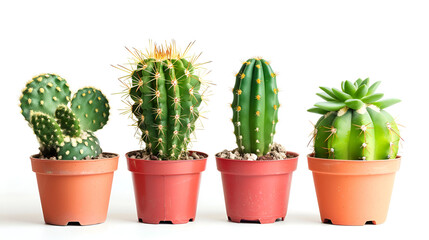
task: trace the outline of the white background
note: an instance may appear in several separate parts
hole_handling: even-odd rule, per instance
[[[35,239],[67,239],[122,238],[134,236],[143,239],[200,239],[205,238],[222,239],[236,237],[255,239],[320,237],[334,239],[376,239],[392,237],[410,237],[423,238],[429,212],[428,201],[428,115],[427,108],[429,72],[429,7],[424,1],[212,1],[120,1],[120,3],[80,1],[68,3],[36,1],[1,1],[0,6],[0,72],[1,83],[0,150],[0,239],[27,237]],[[191,148],[211,154],[202,177],[196,222],[183,225],[150,225],[137,222],[131,176],[126,167],[125,152],[139,148],[130,119],[120,114],[120,109],[124,107],[119,95],[111,95],[122,90],[117,78],[124,74],[109,65],[126,63],[131,55],[123,47],[146,48],[149,39],[161,42],[172,39],[184,48],[189,41],[197,40],[192,52],[203,52],[201,61],[213,61],[206,67],[213,71],[206,77],[214,83],[204,123],[205,129],[197,132],[197,141]],[[404,101],[388,109],[403,126],[402,166],[397,175],[387,221],[383,225],[358,227],[334,226],[320,223],[318,208],[311,173],[307,167],[306,155],[312,151],[307,145],[317,115],[305,112],[319,99],[315,96],[319,86],[339,87],[342,80],[354,80],[360,77],[383,81],[378,90],[388,97],[400,98]],[[88,85],[93,85],[102,89],[110,99],[112,110],[109,124],[97,134],[105,151],[115,152],[121,155],[119,168],[115,174],[108,218],[104,224],[85,227],[60,227],[44,225],[35,176],[31,169],[29,156],[37,152],[38,144],[35,137],[19,112],[18,101],[21,90],[33,76],[45,72],[56,73],[67,79],[73,91]],[[214,153],[235,147],[230,107],[234,75],[245,59],[260,55],[270,61],[277,74],[281,105],[275,140],[301,154],[298,166],[293,178],[288,214],[285,221],[267,225],[230,223],[226,218],[220,174],[216,169]]]

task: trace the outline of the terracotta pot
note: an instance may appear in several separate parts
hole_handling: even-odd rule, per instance
[[[282,160],[263,160],[259,161],[239,160],[226,159],[217,157],[217,169],[221,172],[223,185],[226,208],[228,219],[233,222],[248,222],[273,223],[278,219],[284,220],[287,210],[292,174],[297,166],[298,154],[293,152],[288,152],[288,155],[293,155],[293,158]]]
[[[110,196],[113,177],[113,173],[117,168],[119,156],[114,153],[115,157],[103,159],[91,160],[58,160],[40,159],[35,155],[31,156],[32,169],[36,174],[44,219],[47,224],[60,225],[87,225],[103,223],[106,219]]]
[[[308,155],[308,164],[309,168],[313,173],[314,182],[319,206],[320,214],[322,222],[328,222],[339,225],[364,225],[367,223],[376,224],[380,224],[384,222],[386,218],[390,201],[394,180],[395,174],[400,165],[400,157],[390,160],[363,161],[361,160],[339,160],[316,158],[312,155]]]
[[[126,154],[128,164],[128,168],[132,173],[134,187],[138,218],[140,222],[156,224],[163,223],[167,223],[180,224],[195,220],[196,211],[201,172],[205,170],[206,162],[208,155],[200,152],[195,152],[206,157],[204,159],[192,160],[168,160],[164,161],[136,159],[129,157],[130,152]]]

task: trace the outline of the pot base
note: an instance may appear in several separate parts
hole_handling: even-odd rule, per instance
[[[381,220],[372,220],[366,221],[363,219],[357,219],[349,220],[351,219],[346,220],[325,218],[322,217],[321,220],[323,223],[328,224],[338,225],[351,226],[355,226],[374,225],[378,225],[384,223],[385,219]]]
[[[265,224],[274,223],[277,221],[284,221],[285,217],[281,217],[263,218],[249,218],[245,219],[238,217],[232,217],[228,216],[228,220],[232,222],[241,223],[256,223]]]
[[[194,220],[194,218],[187,219],[183,219],[165,220],[166,219],[160,220],[156,220],[152,219],[148,220],[144,220],[140,218],[137,220],[142,223],[155,224],[185,224],[189,222],[193,222]]]

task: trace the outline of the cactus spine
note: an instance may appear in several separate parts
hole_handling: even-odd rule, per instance
[[[400,137],[397,125],[392,117],[384,109],[400,101],[396,99],[379,100],[383,97],[383,94],[375,92],[380,83],[379,81],[369,86],[369,79],[362,80],[360,79],[353,83],[349,81],[343,81],[341,90],[334,88],[319,87],[325,92],[316,94],[327,101],[314,104],[316,108],[312,108],[307,111],[316,113],[323,114],[315,126],[314,146],[315,156],[321,158],[325,158],[349,160],[371,160],[392,159],[396,158]]]
[[[102,128],[106,123],[108,119],[110,107],[106,98],[100,91],[94,88],[81,88],[73,97],[71,103],[71,110],[67,105],[70,101],[70,90],[66,80],[55,74],[42,74],[35,77],[28,83],[23,91],[20,99],[22,112],[23,116],[30,124],[40,143],[40,150],[43,156],[49,158],[54,156],[61,160],[80,160],[97,156],[102,153],[98,140],[92,132]]]
[[[130,83],[126,85],[126,90],[125,95],[133,100],[130,107],[132,112],[136,119],[136,124],[142,133],[141,140],[145,142],[146,150],[151,154],[156,156],[161,159],[177,160],[184,156],[187,152],[187,146],[190,142],[191,134],[195,129],[195,124],[200,115],[198,108],[202,101],[202,94],[200,90],[203,82],[200,76],[196,72],[196,67],[202,64],[196,64],[197,56],[190,59],[185,56],[192,44],[189,45],[183,54],[177,50],[174,41],[171,44],[162,46],[151,45],[146,54],[140,51],[131,52],[134,56],[135,63],[133,69],[125,69],[131,74],[125,77],[132,79]],[[120,65],[119,68],[124,69]]]
[[[239,72],[236,76],[235,86],[233,90],[234,97],[232,105],[233,115],[234,131],[238,148],[241,153],[253,153],[259,156],[267,154],[271,149],[275,132],[275,128],[278,121],[278,108],[280,107],[278,99],[278,90],[276,82],[276,75],[271,68],[268,62],[261,58],[253,58],[244,62]]]

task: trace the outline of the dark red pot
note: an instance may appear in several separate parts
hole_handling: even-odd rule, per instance
[[[186,223],[195,220],[196,211],[201,172],[205,170],[206,162],[208,155],[204,153],[196,152],[200,155],[204,155],[205,159],[193,160],[168,160],[164,161],[150,160],[146,160],[130,158],[128,152],[126,155],[128,163],[128,169],[132,172],[137,210],[138,218],[140,222],[156,224],[164,222],[170,222],[174,224]]]
[[[292,174],[297,166],[298,154],[293,152],[288,152],[288,155],[293,155],[293,158],[282,160],[264,160],[260,161],[236,160],[220,158],[216,158],[218,171],[221,171],[224,193],[227,214],[229,220],[235,222],[249,222],[272,223],[279,219],[284,220],[287,210]]]

